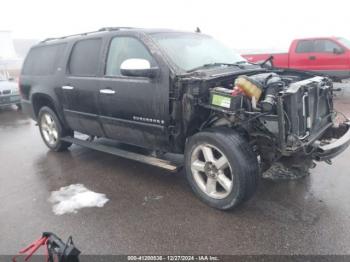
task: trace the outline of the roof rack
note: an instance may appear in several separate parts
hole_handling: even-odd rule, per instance
[[[77,36],[85,36],[90,34],[103,32],[108,31],[116,31],[126,29],[136,29],[133,27],[103,27],[96,31],[92,31],[83,33],[69,35],[61,37],[53,38],[47,38],[41,41],[40,42],[40,43],[44,43],[50,41],[64,39]]]
[[[97,31],[116,31],[126,29],[135,29],[135,27],[104,27],[102,28],[101,28]]]

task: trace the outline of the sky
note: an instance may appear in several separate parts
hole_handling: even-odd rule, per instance
[[[165,28],[192,31],[198,26],[203,32],[211,35],[225,43],[230,47],[242,50],[262,49],[287,50],[291,40],[298,37],[321,36],[341,36],[350,38],[350,17],[349,13],[350,1],[344,0],[246,0],[237,1],[233,0],[198,1],[194,0],[147,0],[142,1],[128,0],[84,0],[12,0],[1,3],[0,30],[11,30],[13,38],[41,39],[97,30],[102,27],[115,26],[125,26],[155,28]]]

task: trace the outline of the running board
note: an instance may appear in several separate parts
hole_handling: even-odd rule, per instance
[[[84,147],[111,154],[121,157],[133,160],[162,168],[172,172],[175,172],[179,170],[180,166],[175,164],[168,160],[161,159],[154,157],[133,152],[117,148],[113,146],[110,146],[84,140],[67,136],[60,139],[63,141],[68,142]]]

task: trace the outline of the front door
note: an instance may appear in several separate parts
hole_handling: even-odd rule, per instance
[[[291,56],[290,67],[302,70],[309,70],[318,71],[326,73],[330,73],[336,71],[349,70],[349,63],[347,54],[345,52],[339,53],[333,52],[336,50],[342,50],[343,48],[337,43],[332,40],[328,39],[311,39],[309,40],[300,40],[297,46],[295,54]]]
[[[335,71],[349,70],[349,59],[343,48],[337,43],[332,40],[328,39],[321,39],[315,40],[315,44],[316,60],[317,64],[315,65],[314,70],[320,71],[324,71],[325,73]],[[343,51],[338,53],[334,50]]]
[[[111,39],[108,52],[106,56],[106,65],[103,79],[100,83],[99,97],[100,119],[106,136],[124,143],[155,149],[164,148],[167,144],[166,126],[168,122],[169,108],[169,74],[164,66],[159,66],[155,59],[141,40],[131,36],[117,36]],[[120,72],[120,66],[126,60],[132,58],[147,59],[152,66],[157,66],[161,69],[159,74],[156,78],[123,76]]]

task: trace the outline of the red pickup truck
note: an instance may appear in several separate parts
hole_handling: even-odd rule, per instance
[[[262,54],[244,54],[243,56],[250,62],[260,62],[265,60],[272,56],[273,56],[272,62],[274,67],[281,68],[289,68],[310,71],[315,71],[329,76],[335,80],[340,80],[350,78],[350,41],[344,38],[336,37],[324,37],[320,38],[307,38],[294,40],[291,44],[288,53]]]

